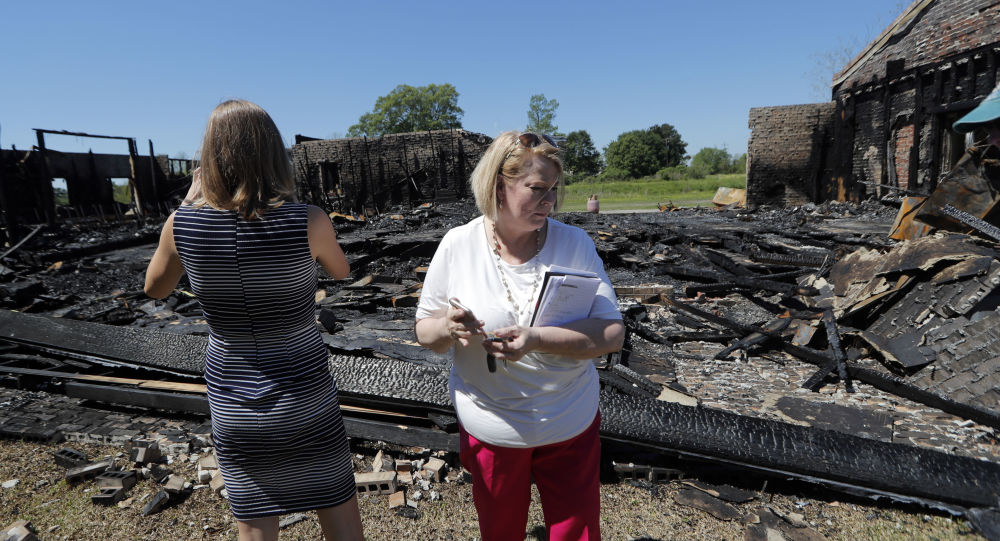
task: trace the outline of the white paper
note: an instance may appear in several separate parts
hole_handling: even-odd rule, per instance
[[[532,326],[557,326],[588,317],[601,280],[592,272],[553,266],[545,275],[540,296],[532,322]]]

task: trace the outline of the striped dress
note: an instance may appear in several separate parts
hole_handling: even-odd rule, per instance
[[[315,322],[316,266],[308,245],[308,210],[305,204],[287,203],[267,211],[262,219],[244,220],[236,212],[183,206],[175,214],[173,231],[176,247],[210,329],[204,369],[216,452],[233,513],[239,521],[338,505],[350,499],[355,492],[352,463],[326,347]]]

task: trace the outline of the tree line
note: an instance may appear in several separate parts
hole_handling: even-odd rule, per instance
[[[705,147],[692,156],[687,155],[687,144],[673,126],[667,123],[654,125],[646,129],[628,131],[621,134],[601,151],[597,150],[587,130],[576,130],[563,135],[554,122],[559,103],[540,94],[530,96],[525,131],[550,134],[559,141],[563,152],[564,167],[568,181],[590,178],[601,180],[627,180],[654,176],[664,180],[677,180],[687,178],[702,178],[708,175],[723,173],[745,173],[746,155],[733,156],[724,148]],[[346,134],[351,137],[376,137],[392,133],[459,128],[464,111],[458,106],[459,93],[452,84],[421,86],[399,85],[388,94],[378,98],[372,111],[363,114]]]

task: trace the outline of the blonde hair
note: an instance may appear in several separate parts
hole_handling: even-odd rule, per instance
[[[227,100],[216,107],[209,118],[201,148],[201,171],[203,203],[222,209],[235,210],[246,219],[259,218],[267,209],[279,206],[285,201],[294,200],[295,187],[290,165],[280,133],[272,119],[260,106],[245,100]]]
[[[497,188],[498,176],[502,176],[506,179],[516,178],[524,174],[528,168],[532,157],[546,159],[555,165],[558,171],[557,190],[557,202],[553,210],[558,209],[562,202],[563,194],[563,168],[559,149],[543,139],[539,145],[532,147],[527,147],[519,143],[519,136],[523,133],[518,131],[508,131],[500,134],[488,147],[470,176],[470,184],[478,207],[481,213],[492,221],[497,219]]]

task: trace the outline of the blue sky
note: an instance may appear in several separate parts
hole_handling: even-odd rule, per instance
[[[269,111],[289,143],[296,133],[320,138],[342,134],[397,84],[452,83],[458,91],[464,129],[494,136],[503,130],[524,128],[530,95],[540,93],[560,103],[555,121],[562,133],[585,128],[600,149],[626,131],[668,122],[677,128],[692,155],[702,147],[726,147],[732,154],[744,153],[749,135],[747,120],[750,107],[828,101],[830,92],[818,90],[833,74],[821,69],[823,57],[857,53],[908,5],[897,0],[684,1],[473,2],[445,1],[260,2],[256,1],[90,2],[35,1],[6,6],[0,41],[0,147],[26,149],[35,143],[34,127],[137,138],[140,153],[147,153],[150,138],[158,154],[194,156],[210,111],[223,99],[235,97],[253,100]],[[57,150],[126,153],[125,142],[49,135],[46,145]]]

